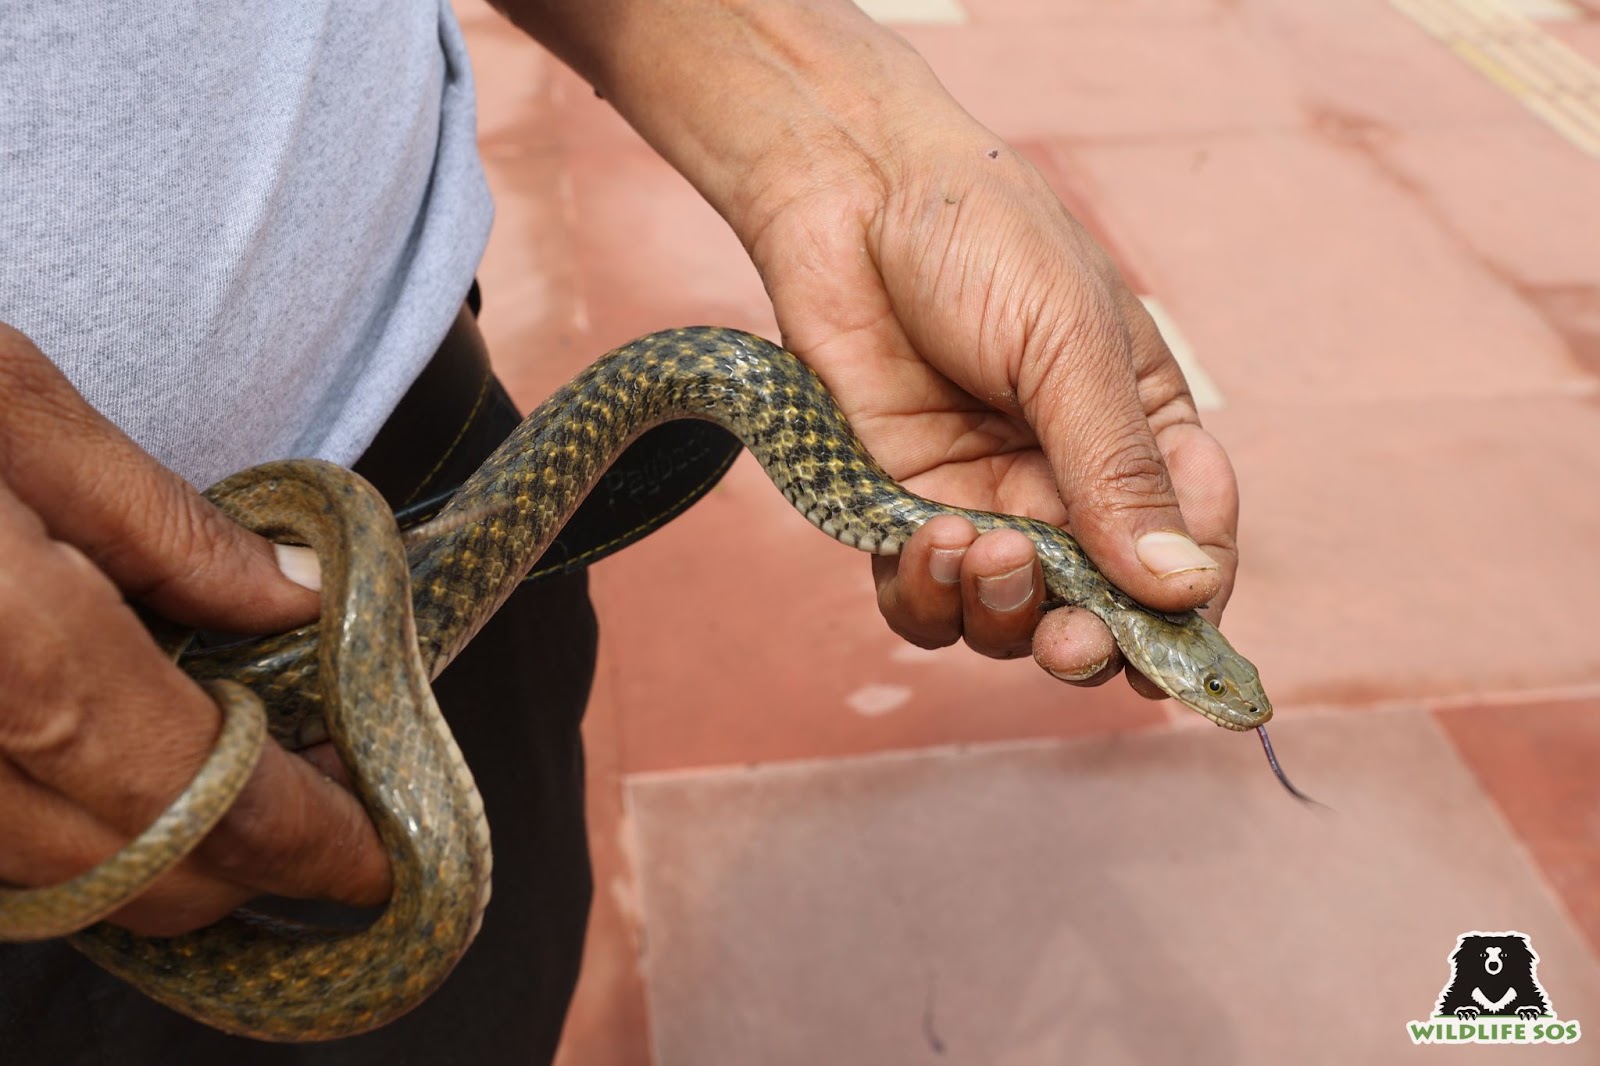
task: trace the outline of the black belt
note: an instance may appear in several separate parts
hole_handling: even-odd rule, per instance
[[[494,373],[473,313],[464,307],[434,356],[353,469],[375,485],[400,515],[403,524],[418,521],[433,513],[522,420]],[[735,436],[708,422],[686,420],[661,425],[644,434],[609,468],[528,576],[533,578],[574,571],[631,544],[668,522],[705,494],[724,474],[743,447]]]

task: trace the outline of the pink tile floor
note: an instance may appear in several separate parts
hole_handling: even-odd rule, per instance
[[[1383,0],[964,0],[968,24],[901,28],[971,111],[1024,150],[1135,281],[1168,310],[1226,400],[1206,421],[1228,447],[1244,486],[1243,571],[1225,628],[1260,665],[1278,706],[1280,752],[1302,785],[1338,810],[1319,818],[1276,793],[1253,745],[1111,685],[1085,695],[1029,666],[905,647],[876,618],[865,561],[810,531],[748,460],[670,529],[595,569],[604,657],[588,724],[597,891],[589,954],[561,1060],[569,1066],[789,1063],[1386,1063],[1419,1059],[1402,1026],[1432,1008],[1455,934],[1473,928],[1529,931],[1560,1014],[1600,1022],[1600,471],[1600,161],[1584,155]],[[481,138],[500,212],[484,271],[485,327],[503,377],[529,407],[593,356],[646,330],[706,321],[776,334],[760,281],[723,223],[584,86],[476,0],[459,0],[480,79]],[[1600,5],[1586,0],[1589,19],[1548,29],[1600,64]],[[1456,1048],[1451,1061],[1516,1062],[1518,1049]],[[1600,1062],[1589,1040],[1556,1056]]]

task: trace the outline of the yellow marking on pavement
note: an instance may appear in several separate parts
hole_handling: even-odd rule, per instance
[[[858,5],[869,15],[879,22],[895,24],[958,24],[967,22],[966,11],[957,0],[857,0]]]
[[[1537,21],[1580,21],[1585,18],[1585,13],[1568,0],[1506,0],[1512,7],[1528,17]]]
[[[1507,0],[1390,0],[1390,4],[1437,38],[1464,60],[1512,95],[1587,155],[1600,159],[1600,68],[1554,37]]]
[[[1141,294],[1140,299],[1150,314],[1184,376],[1197,409],[1201,411],[1218,410],[1225,406],[1223,395],[1197,358],[1193,349],[1161,302],[1151,296]]]

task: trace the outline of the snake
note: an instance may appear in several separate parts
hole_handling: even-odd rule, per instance
[[[433,698],[429,685],[512,593],[621,450],[651,427],[682,418],[710,420],[738,436],[793,507],[826,535],[864,552],[895,556],[921,524],[941,515],[962,515],[979,531],[1018,529],[1035,545],[1050,604],[1089,609],[1109,627],[1126,662],[1180,703],[1228,730],[1258,729],[1273,770],[1292,793],[1262,728],[1273,712],[1257,671],[1200,613],[1149,610],[1110,582],[1066,531],[1038,519],[954,507],[920,497],[896,483],[870,455],[817,375],[794,355],[756,335],[713,326],[650,333],[603,356],[538,406],[417,534],[404,534],[378,492],[351,471],[315,459],[278,460],[231,476],[205,493],[233,519],[270,538],[313,547],[323,572],[321,620],[292,632],[218,649],[190,650],[179,662],[223,710],[219,743],[195,778],[151,827],[98,866],[62,885],[0,888],[0,940],[64,937],[92,960],[164,1004],[223,1031],[268,1041],[324,1041],[378,1028],[421,1003],[445,978],[473,940],[489,900],[492,863],[487,819],[471,774]],[[142,938],[103,919],[183,858],[237,797],[267,736],[294,750],[331,738],[388,854],[394,889],[384,912],[366,929],[333,931],[302,926],[242,910],[203,930],[166,938]]]

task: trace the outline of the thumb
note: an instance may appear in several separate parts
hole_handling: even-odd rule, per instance
[[[1067,507],[1070,531],[1110,581],[1147,606],[1162,611],[1179,611],[1204,605],[1223,589],[1220,563],[1197,544],[1185,520],[1151,421],[1198,421],[1182,373],[1147,318],[1129,317],[1130,335],[1111,325],[1074,354],[1060,349],[1039,372],[1035,388],[1019,391],[1027,420],[1039,431]]]
[[[23,335],[0,324],[0,394],[6,398],[0,421],[0,476],[43,521],[53,537],[76,546],[129,597],[140,600],[164,616],[184,624],[243,632],[276,631],[308,620],[316,615],[315,572],[293,553],[284,556],[299,580],[288,578],[273,544],[233,523],[176,474],[163,467],[87,403],[60,371]]]

